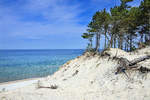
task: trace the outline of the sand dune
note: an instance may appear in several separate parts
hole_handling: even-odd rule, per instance
[[[54,75],[46,77],[41,79],[37,82],[37,80],[32,84],[21,87],[16,82],[16,84],[15,88],[11,89],[8,90],[10,91],[1,92],[0,95],[0,100],[55,100],[150,100],[150,73],[143,74],[137,71],[127,72],[128,76],[129,74],[129,78],[124,74],[119,74],[115,75],[116,68],[118,64],[117,61],[113,60],[108,60],[111,58],[107,57],[102,57],[98,55],[90,56],[92,54],[86,53],[85,54],[70,61],[69,61],[60,68]],[[104,51],[107,52],[112,57],[114,56],[126,58],[130,61],[136,58],[137,58],[150,54],[150,47],[146,47],[148,48],[141,49],[134,52],[128,53],[122,50],[118,49],[111,48],[110,50]],[[147,60],[139,63],[137,64],[150,68],[150,60]],[[56,85],[56,89],[52,89],[52,87],[55,87]],[[28,83],[24,83],[22,84],[26,84]]]

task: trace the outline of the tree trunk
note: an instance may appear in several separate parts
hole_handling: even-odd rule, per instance
[[[104,35],[105,33],[105,44],[104,48],[106,48],[106,41],[107,43],[106,38],[107,33],[106,35],[106,29]]]
[[[120,38],[118,38],[118,48],[120,48]]]
[[[120,45],[120,49],[123,49],[123,36],[121,36],[120,43],[121,41]]]
[[[95,49],[97,53],[99,51],[100,43],[100,33],[97,33],[96,36],[96,48]]]
[[[113,37],[114,39],[113,34],[114,36],[113,32],[112,35],[108,45],[108,48],[112,47]]]
[[[111,49],[113,46],[113,44],[114,40],[113,42],[114,38],[115,37],[112,37],[111,44]]]
[[[116,35],[113,37],[115,37],[114,40],[114,48],[116,48]]]
[[[119,43],[118,44],[120,49],[123,49],[123,36],[121,34],[119,37]]]
[[[90,45],[90,49],[92,49],[92,38],[89,39]]]
[[[130,52],[132,49],[132,34],[130,34]]]

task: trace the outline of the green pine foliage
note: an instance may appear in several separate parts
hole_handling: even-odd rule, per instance
[[[135,0],[120,0],[121,2],[122,3],[118,6],[114,6],[114,7],[110,9],[110,12],[107,12],[105,8],[103,10],[99,11],[96,12],[93,16],[91,21],[88,25],[87,33],[83,33],[82,37],[89,40],[88,47],[93,48],[92,45],[92,38],[96,38],[96,41],[94,50],[95,50],[97,53],[101,44],[101,39],[102,35],[103,35],[105,39],[104,43],[104,47],[103,49],[109,48],[111,47],[123,49],[127,51],[131,51],[136,48],[142,46],[139,44],[143,44],[150,45],[150,0],[143,0],[140,5],[139,7],[132,7],[127,4]]]

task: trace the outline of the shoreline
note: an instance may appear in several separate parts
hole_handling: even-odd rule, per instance
[[[37,83],[38,81],[39,80],[45,77],[40,77],[38,78],[31,78],[19,80],[14,81],[4,82],[0,83],[0,92],[11,90],[12,90],[26,86],[33,84],[33,83]]]
[[[7,84],[15,83],[19,82],[32,80],[44,78],[44,77],[38,77],[36,78],[30,78],[22,79],[11,81],[4,82],[0,82],[0,85]],[[48,76],[44,76],[46,77]]]

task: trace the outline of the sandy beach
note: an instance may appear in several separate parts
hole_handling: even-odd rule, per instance
[[[0,100],[150,100],[150,0],[0,0]]]
[[[39,79],[40,80],[42,78],[29,78],[31,79],[26,79],[13,81],[0,83],[0,91],[2,92],[3,91],[7,91],[12,90],[23,87],[29,85],[34,84],[32,83],[37,83]]]
[[[125,74],[121,73],[116,75],[115,73],[118,65],[118,63],[116,60],[112,60],[113,57],[116,56],[119,58],[125,58],[129,60],[130,61],[140,57],[142,57],[150,54],[150,47],[146,47],[148,48],[139,49],[134,52],[126,52],[122,50],[118,49],[111,48],[111,49],[105,51],[106,54],[110,55],[109,57],[96,55],[91,56],[91,54],[87,53],[74,59],[69,61],[62,66],[60,68],[57,72],[50,76],[44,78],[38,79],[34,79],[23,81],[14,82],[12,83],[0,84],[0,89],[6,88],[7,91],[4,91],[0,93],[0,100],[150,100],[150,74],[148,73],[143,74],[135,70],[135,71],[130,70],[125,73],[129,76],[127,77]],[[150,59],[148,59],[137,64],[149,68],[150,68]]]

